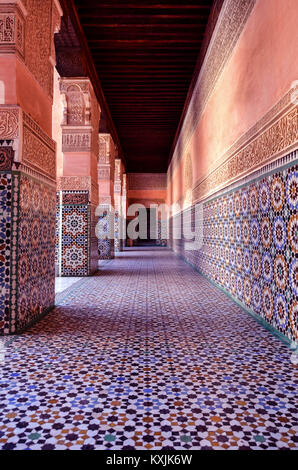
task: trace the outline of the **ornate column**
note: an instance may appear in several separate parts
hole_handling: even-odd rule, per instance
[[[113,226],[114,222],[114,183],[115,161],[115,146],[111,135],[107,133],[99,133],[99,148],[98,171],[99,203],[99,209],[98,213],[99,217],[98,226],[98,245],[99,259],[110,259],[114,258],[114,230]]]
[[[123,249],[126,245],[126,224],[127,204],[127,178],[126,174],[123,174],[122,196],[122,218],[123,232],[123,236],[121,240],[122,246]]]
[[[97,238],[95,233],[96,221],[95,212],[98,202],[97,162],[98,156],[98,136],[97,132],[100,115],[100,108],[96,99],[90,80],[84,76],[74,78],[60,78],[60,91],[63,98],[64,108],[62,128],[62,175],[58,179],[58,229],[60,233],[58,252],[58,275],[63,276],[87,276],[97,271],[98,257]]]
[[[52,122],[53,72],[55,61],[53,34],[58,31],[60,26],[61,9],[58,1],[48,0],[41,2],[37,0],[13,1],[5,2],[1,0],[0,5],[0,194],[1,208],[0,237],[0,280],[1,284],[0,307],[0,335],[20,332],[45,314],[55,305],[55,271],[54,266],[55,244],[56,170],[56,147],[52,137]]]
[[[115,252],[121,251],[122,247],[122,234],[123,230],[122,223],[122,182],[123,172],[121,160],[117,157],[115,160],[115,166],[114,189],[114,199],[115,215],[114,226],[115,230],[114,243]]]

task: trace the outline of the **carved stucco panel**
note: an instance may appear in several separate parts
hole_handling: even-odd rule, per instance
[[[29,165],[32,165],[50,176],[54,179],[56,178],[56,169],[55,152],[51,149],[36,136],[31,130],[24,126],[23,133],[23,161]]]
[[[282,153],[290,151],[292,147],[298,147],[298,108],[297,106],[281,117],[278,117],[275,122],[261,133],[254,137],[256,138],[241,149],[208,175],[197,185],[193,192],[193,198],[196,202],[215,192],[222,187],[227,185],[231,182],[241,178],[247,173],[251,172],[271,161]]]
[[[19,131],[20,113],[19,108],[0,107],[0,139],[16,139],[19,135]]]

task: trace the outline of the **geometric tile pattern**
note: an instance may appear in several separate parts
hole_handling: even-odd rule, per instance
[[[289,339],[298,341],[298,165],[292,165],[275,172],[206,202],[203,207],[203,249],[188,252],[183,250],[183,241],[178,249],[183,256],[201,272],[256,314]]]
[[[122,250],[123,241],[120,237],[120,225],[121,217],[119,213],[120,212],[116,210],[114,216],[114,252],[118,252]]]
[[[42,314],[46,310],[54,305],[55,287],[55,231],[56,193],[54,189],[26,175],[20,174],[19,214],[17,258],[17,330],[24,328]]]
[[[56,194],[56,227],[55,246],[55,267],[58,272],[59,262],[59,252],[60,246],[59,248],[60,232],[60,223],[61,215],[60,211],[61,207],[60,202],[60,195],[58,191]]]
[[[0,223],[0,278],[1,282],[0,305],[0,335],[12,333],[25,327],[54,305],[54,283],[55,279],[54,268],[55,224],[55,194],[52,188],[20,172],[0,174],[0,202],[2,215]]]
[[[150,250],[126,250],[102,268],[99,275],[80,280],[60,295],[57,307],[22,335],[7,339],[4,362],[0,372],[0,449],[99,449],[113,450],[122,449],[298,449],[297,382],[297,369],[290,360],[291,352],[286,345],[265,329],[221,291],[168,250],[154,248]]]
[[[98,221],[98,217],[96,214],[96,206],[92,204],[90,206],[90,225],[91,223],[90,230],[90,260],[89,275],[92,274],[98,270],[98,262],[99,258],[98,245],[98,239],[96,231],[96,229]]]
[[[99,239],[98,242],[99,259],[101,260],[112,259],[114,258],[114,244],[113,240],[105,239]]]
[[[166,238],[162,238],[163,233],[163,225],[161,224],[165,223],[160,220],[158,220],[158,224],[157,226],[158,232],[156,241],[156,245],[159,246],[166,247],[167,245],[167,240]]]
[[[62,236],[60,260],[61,266],[61,276],[83,276],[89,275],[90,255],[90,232],[91,228],[90,217],[90,206],[87,201],[81,201],[80,198],[88,198],[88,191],[62,191],[63,200],[68,202],[66,204],[62,202],[61,219],[57,225],[62,225]],[[58,217],[60,218],[59,212]]]

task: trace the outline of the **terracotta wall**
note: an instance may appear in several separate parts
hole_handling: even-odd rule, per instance
[[[215,167],[219,166],[225,156],[225,152],[245,133],[255,124],[275,105],[282,99],[289,90],[293,81],[298,77],[297,45],[298,37],[298,9],[296,0],[262,0],[256,2],[235,47],[225,65],[224,69],[216,83],[199,122],[189,140],[181,149],[178,158],[174,159],[169,170],[168,199],[169,203],[176,202],[184,198],[185,186],[184,176],[187,171],[185,167],[186,156],[190,154],[192,170],[192,187]]]
[[[298,186],[297,158],[298,138],[298,111],[292,84],[298,77],[297,45],[298,41],[298,3],[294,0],[227,0],[220,16],[182,128],[167,175],[167,200],[169,204],[177,203],[170,219],[170,245],[177,253],[230,295],[258,319],[286,340],[298,340],[297,314],[298,306],[297,256],[298,248],[297,232]],[[175,238],[174,229],[186,227],[187,220],[197,239],[197,244],[190,249],[185,236]],[[198,214],[199,223],[195,224],[195,204],[199,202],[202,212]]]

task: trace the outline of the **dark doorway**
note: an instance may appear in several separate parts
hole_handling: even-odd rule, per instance
[[[146,231],[140,237],[135,240],[135,246],[155,246],[157,239],[157,212],[155,208],[144,208],[140,210],[140,217],[144,217],[147,223],[146,226]],[[145,211],[142,214],[141,211]]]

